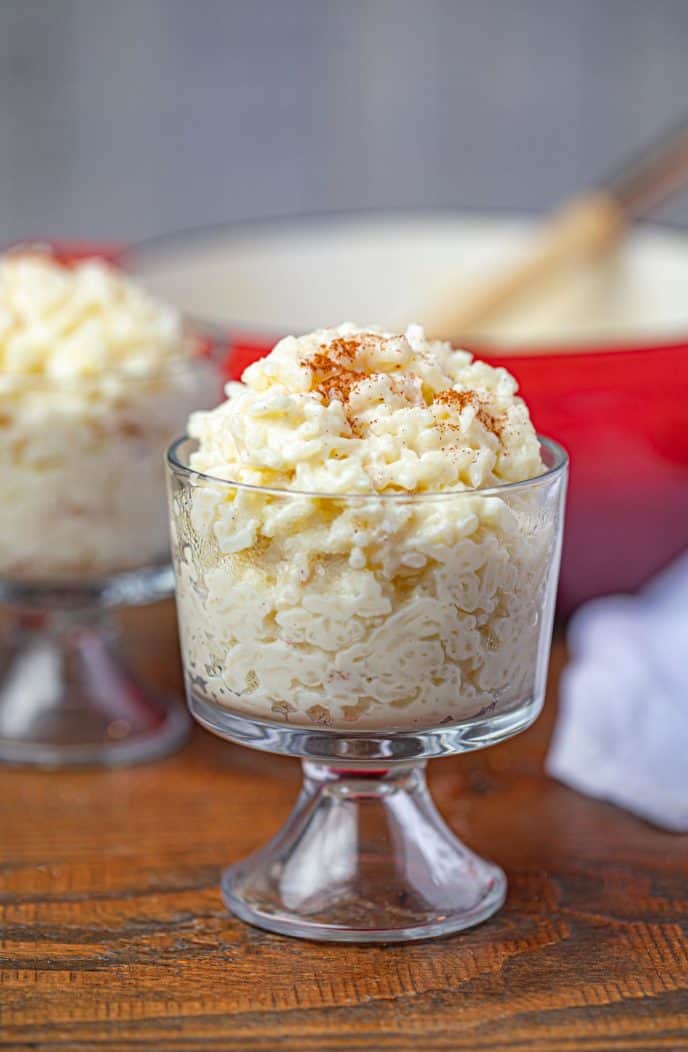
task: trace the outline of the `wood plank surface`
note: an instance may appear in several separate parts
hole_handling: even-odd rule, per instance
[[[298,764],[231,746],[198,730],[186,750],[160,763],[116,771],[35,772],[8,768],[0,771],[0,1048],[86,1050],[294,1050],[314,1052],[434,1049],[499,1052],[688,1049],[688,838],[663,833],[611,806],[587,799],[545,778],[542,763],[555,712],[557,679],[566,659],[560,640],[553,652],[551,687],[544,715],[532,729],[510,743],[467,757],[433,762],[430,783],[440,808],[460,836],[507,869],[510,890],[506,906],[495,918],[474,930],[440,940],[398,947],[322,945],[292,940],[251,929],[227,914],[218,893],[220,868],[262,844],[286,817],[298,787]],[[172,609],[165,605],[128,614],[140,663],[171,689],[180,689]]]

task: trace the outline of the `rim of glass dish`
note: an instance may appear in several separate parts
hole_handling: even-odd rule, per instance
[[[558,442],[539,433],[537,437],[541,445],[553,455],[554,463],[541,474],[520,481],[503,483],[487,487],[417,493],[400,492],[380,493],[374,491],[358,493],[336,493],[266,487],[224,479],[191,468],[179,459],[178,450],[186,442],[195,441],[191,436],[184,434],[173,441],[168,448],[166,455],[167,464],[174,473],[183,475],[192,481],[201,480],[214,484],[253,493],[282,497],[297,497],[345,502],[354,500],[361,501],[377,500],[409,502],[448,499],[460,496],[495,496],[543,484],[561,475],[566,471],[569,461],[568,453]]]

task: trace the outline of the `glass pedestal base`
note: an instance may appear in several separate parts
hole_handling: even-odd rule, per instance
[[[435,809],[425,783],[425,763],[397,764],[385,769],[343,769],[318,762],[304,761],[304,785],[292,814],[278,835],[261,851],[225,870],[222,881],[223,896],[230,910],[246,922],[271,931],[307,939],[349,942],[399,942],[440,936],[468,928],[490,917],[504,902],[507,881],[501,869],[475,855],[456,838]]]
[[[74,765],[97,765],[106,766],[134,763],[166,755],[183,743],[191,722],[183,705],[157,696],[137,681],[118,654],[116,635],[105,610],[80,610],[11,612],[0,646],[0,762],[55,768]]]

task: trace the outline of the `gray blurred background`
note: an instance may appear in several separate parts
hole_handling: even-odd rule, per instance
[[[606,171],[623,153],[653,135],[688,107],[688,0],[253,0],[0,0],[0,238],[53,237],[139,239],[172,229],[249,216],[370,205],[469,205],[543,209]],[[687,200],[668,214],[688,221]]]

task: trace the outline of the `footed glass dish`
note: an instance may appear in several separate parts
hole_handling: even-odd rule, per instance
[[[506,878],[500,867],[477,856],[457,839],[435,809],[425,783],[426,760],[489,746],[527,728],[543,705],[562,537],[567,461],[562,449],[547,439],[540,440],[545,471],[536,478],[486,489],[434,494],[312,494],[242,485],[191,470],[192,440],[182,438],[168,452],[169,496],[179,619],[188,701],[193,716],[216,735],[251,747],[302,759],[304,784],[288,822],[263,849],[226,869],[221,886],[229,909],[248,923],[287,935],[331,941],[396,942],[442,935],[472,926],[493,914],[505,900]]]

